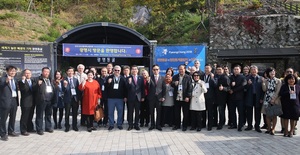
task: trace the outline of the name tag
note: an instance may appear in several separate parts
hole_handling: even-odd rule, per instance
[[[46,86],[46,92],[48,93],[52,93],[52,87],[50,86]]]
[[[209,87],[209,83],[205,83],[206,88],[208,89]]]
[[[292,94],[290,94],[290,99],[296,99],[296,94],[294,93]]]
[[[100,90],[104,91],[105,90],[105,86],[103,85],[102,84],[102,89]]]
[[[16,91],[12,91],[12,97],[17,97],[17,92]]]
[[[119,84],[114,84],[113,89],[118,89],[119,88]]]
[[[183,87],[182,88],[182,84],[181,83],[178,87],[178,91],[179,89],[181,91]]]
[[[173,96],[173,91],[169,91],[169,96]]]
[[[72,96],[76,95],[76,91],[73,87],[73,89],[71,89],[71,92]]]

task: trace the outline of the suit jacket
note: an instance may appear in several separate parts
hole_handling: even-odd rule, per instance
[[[21,80],[17,83],[19,83],[19,86],[21,94],[21,105],[19,106],[24,107],[32,107],[34,104],[34,99],[33,94],[34,96],[33,87],[35,87],[36,83],[36,81],[32,78],[30,79],[31,83],[31,87],[30,87],[28,82],[26,78],[23,83],[23,80]]]
[[[70,82],[68,77],[67,77],[65,78],[64,79],[64,80],[61,80],[62,88],[62,92],[63,90],[64,95],[63,99],[65,104],[69,104],[71,103],[73,98],[78,102],[80,99],[81,101],[81,91],[78,89],[79,83],[78,79],[74,77],[72,77],[72,79],[75,91],[76,91],[76,95],[73,96],[71,91],[72,87],[70,86],[72,86]],[[67,87],[65,87],[64,84],[65,79],[68,83]]]
[[[96,79],[98,82],[99,83],[102,94],[102,96],[101,100],[107,100],[107,88],[105,86],[107,79],[108,76],[103,78],[101,77],[100,77]]]
[[[252,82],[253,83],[249,85],[248,83],[247,84],[245,87],[246,91],[245,96],[245,105],[248,106],[254,106],[259,107],[263,105],[260,102],[260,100],[263,100],[264,94],[262,88],[262,80],[261,76],[257,75],[255,79],[254,78],[253,76],[249,76],[246,78],[248,82],[250,78]],[[253,98],[254,89],[255,87],[255,90],[256,98]],[[255,100],[255,105],[253,105],[253,101]],[[253,86],[254,85],[256,86]]]
[[[164,77],[160,76],[158,78],[157,83],[156,83],[154,75],[151,75],[150,82],[147,82],[149,90],[148,99],[149,101],[153,101],[157,96],[158,99],[165,98],[166,94],[166,85],[164,79],[165,81]]]
[[[132,80],[131,84],[127,83],[128,93],[128,99],[129,103],[131,101],[135,101],[136,97],[138,100],[139,101],[140,101],[142,100],[140,99],[145,97],[144,88],[144,80],[142,76],[137,76],[137,84],[135,84],[134,78],[132,75],[128,78],[132,78]]]
[[[209,99],[215,98],[215,91],[216,83],[214,78],[211,78],[211,75],[209,74],[207,79],[205,78],[205,74],[203,74],[203,76],[202,74],[200,78],[203,82],[204,80],[204,83],[208,83],[209,87],[208,89],[207,87],[207,91],[208,92],[204,93],[204,95],[206,99],[211,98]]]
[[[8,109],[11,108],[11,103],[13,99],[16,99],[12,97],[12,89],[9,82],[7,84],[6,82],[7,76],[4,76],[0,78],[0,108],[4,109]],[[15,78],[14,80],[16,88],[16,91],[18,92],[18,87],[17,81]],[[17,94],[17,105],[19,105],[18,94],[18,93]]]
[[[40,104],[47,100],[47,101],[51,101],[52,104],[57,104],[55,103],[56,101],[56,96],[55,87],[52,81],[53,80],[49,78],[49,82],[51,87],[52,87],[52,93],[47,93],[46,90],[46,86],[47,86],[42,76],[38,76],[40,77],[35,78],[36,83],[37,83],[34,88],[33,91],[34,89],[35,102],[36,104]],[[38,83],[39,80],[42,80],[42,84],[40,86]]]
[[[189,75],[185,74],[183,77],[182,84],[182,92],[183,90],[182,94],[183,100],[186,98],[191,98],[192,94],[193,87],[192,86],[192,81]],[[178,81],[179,81],[179,74],[175,74],[177,75],[174,75],[172,79],[172,83],[171,85],[174,89],[174,99],[176,100],[178,93],[178,84],[176,87],[175,82]]]
[[[247,83],[245,76],[244,76],[241,74],[240,74],[236,76],[234,75],[230,76],[230,83],[231,89],[233,92],[234,93],[230,94],[230,99],[233,100],[244,100],[244,87]],[[232,83],[235,82],[235,86],[232,86]]]

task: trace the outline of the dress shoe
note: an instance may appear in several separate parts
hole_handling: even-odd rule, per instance
[[[44,135],[44,132],[42,131],[38,131],[37,134],[40,135]]]
[[[97,130],[97,128],[93,127],[90,128],[93,130]]]
[[[266,134],[269,134],[271,132],[269,131],[265,131]]]
[[[197,130],[197,132],[201,131],[201,128],[197,128],[196,132]]]
[[[51,129],[49,129],[44,131],[51,133],[55,132]]]
[[[121,130],[124,128],[122,126],[118,126],[118,129]]]
[[[152,126],[147,130],[152,130],[156,127]]]
[[[255,131],[259,132],[257,133],[262,133],[262,131],[258,128],[255,129]]]
[[[237,129],[237,127],[235,126],[231,126],[227,129]]]
[[[144,124],[140,124],[140,127],[144,127]]]
[[[249,131],[253,129],[253,127],[249,126],[245,129],[245,131]]]
[[[31,130],[27,132],[33,133],[36,133],[38,131],[34,130]]]
[[[155,128],[158,129],[156,130],[162,131],[162,128],[159,126]]]
[[[8,133],[9,136],[16,137],[18,136],[18,134],[14,132],[10,132],[12,133]]]
[[[25,136],[29,136],[30,134],[27,132],[21,132],[21,135]]]
[[[140,127],[139,126],[135,126],[134,129],[139,131],[140,129]]]
[[[6,135],[2,136],[1,135],[1,140],[6,141],[8,141],[8,136]]]
[[[188,128],[184,127],[183,126],[182,131],[186,131],[187,129]]]
[[[263,129],[267,129],[267,125],[265,124],[260,128]]]
[[[69,130],[68,126],[65,130],[65,132],[69,132],[70,128]]]
[[[238,131],[241,132],[242,130],[241,126],[240,128],[239,126]]]
[[[77,127],[73,127],[74,132],[75,131],[78,131],[78,128]]]
[[[212,127],[208,127],[207,130],[207,131],[211,131],[212,129]]]
[[[88,133],[89,132],[92,132],[92,129],[91,128],[87,128]]]
[[[197,128],[193,127],[189,130],[195,130]]]
[[[270,135],[275,135],[275,131],[270,131]]]
[[[130,125],[127,130],[129,131],[133,129],[132,125],[131,127]]]
[[[175,125],[172,129],[172,130],[176,130],[180,128],[176,126]]]
[[[219,125],[217,128],[217,130],[220,130],[224,127],[220,125]]]
[[[54,126],[54,129],[57,129],[58,127],[56,123]]]
[[[108,130],[112,130],[114,127],[113,126],[109,126]]]
[[[62,127],[60,123],[58,126],[58,129],[62,129]]]

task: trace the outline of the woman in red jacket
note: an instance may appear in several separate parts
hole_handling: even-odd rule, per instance
[[[83,117],[86,117],[87,123],[87,128],[88,132],[91,132],[92,130],[96,130],[93,126],[94,115],[97,104],[100,104],[100,100],[102,96],[102,95],[99,83],[95,80],[93,79],[94,75],[95,74],[91,71],[90,70],[87,74],[88,79],[83,81],[79,86],[79,90],[83,91],[82,113]]]

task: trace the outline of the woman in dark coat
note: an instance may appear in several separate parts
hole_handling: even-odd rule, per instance
[[[56,103],[58,103],[53,106],[53,118],[55,125],[54,124],[54,129],[60,129],[62,128],[61,124],[63,116],[64,105],[63,100],[62,84],[61,82],[63,79],[61,72],[57,70],[56,72],[55,70],[55,82],[54,80],[55,90],[57,95],[56,96]],[[59,109],[59,121],[57,121],[57,112]]]
[[[283,119],[285,129],[284,134],[285,137],[292,137],[295,128],[295,124],[298,119],[299,119],[300,113],[300,104],[299,100],[300,90],[300,86],[296,83],[298,82],[297,77],[296,77],[292,74],[290,74],[286,76],[284,80],[285,82],[285,84],[281,87],[279,95],[281,96],[281,101],[283,113],[280,117]],[[290,120],[290,130],[288,133],[288,123]]]

